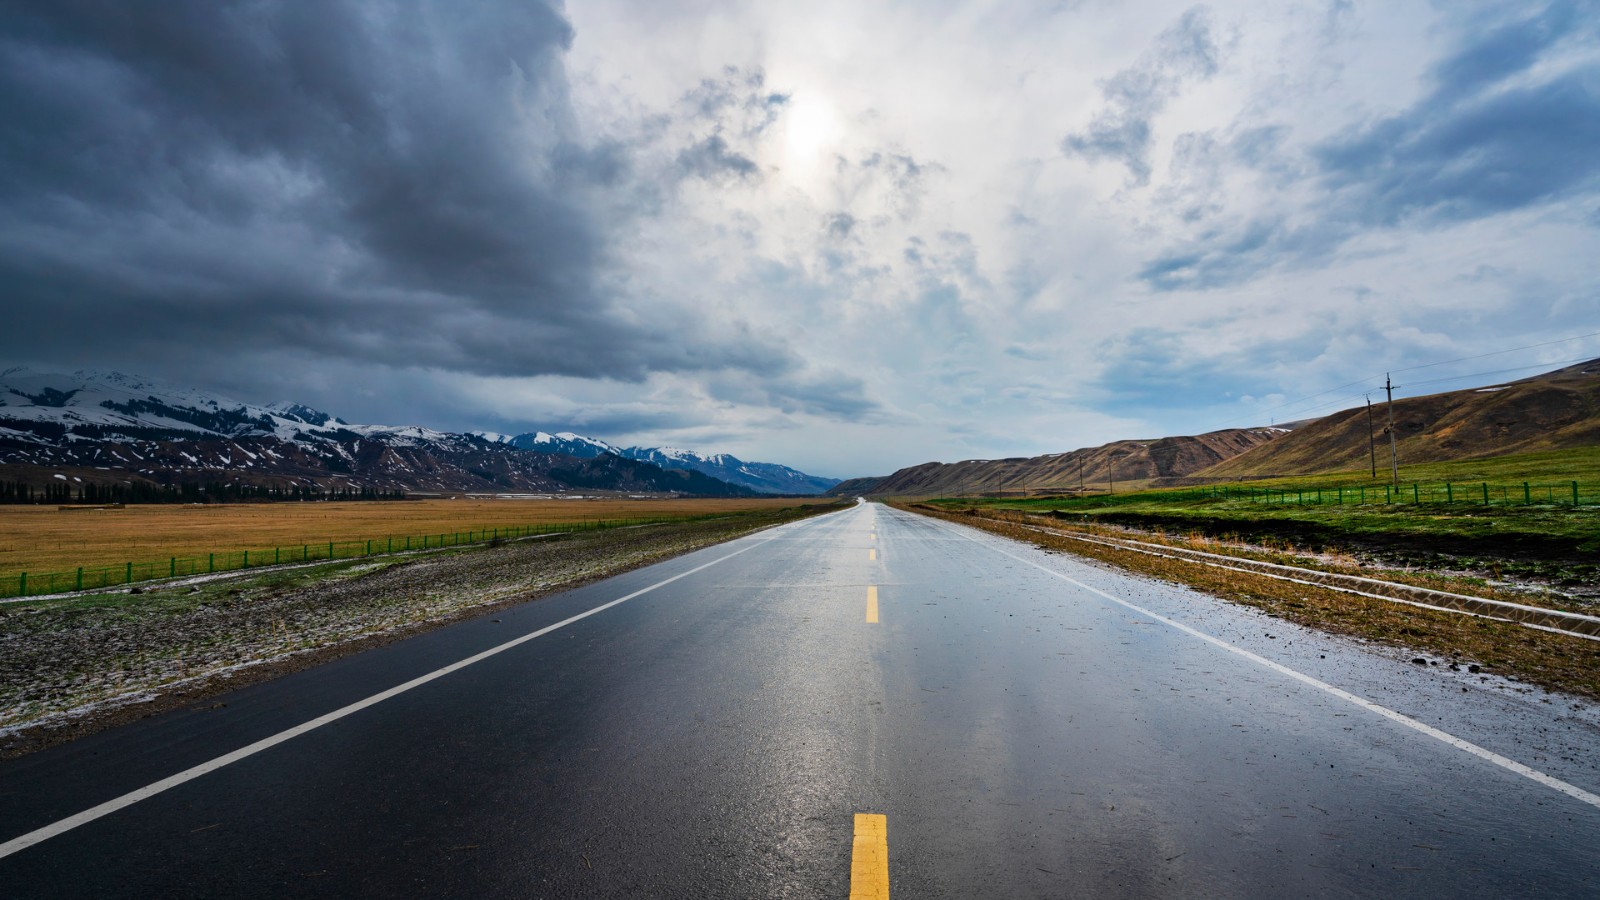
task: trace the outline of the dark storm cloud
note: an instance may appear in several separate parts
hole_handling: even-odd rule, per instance
[[[1209,79],[1219,68],[1219,49],[1211,31],[1208,9],[1196,7],[1185,12],[1178,22],[1159,35],[1155,47],[1133,66],[1119,72],[1102,85],[1104,108],[1095,115],[1085,130],[1068,135],[1061,144],[1064,153],[1094,161],[1114,161],[1126,165],[1132,185],[1148,184],[1151,173],[1150,155],[1153,120],[1180,91],[1185,81]]]
[[[1234,227],[1206,232],[1191,246],[1162,255],[1145,266],[1139,277],[1157,289],[1205,288],[1239,283],[1276,266],[1323,262],[1350,239],[1373,228],[1401,226],[1440,227],[1552,202],[1600,194],[1600,66],[1591,61],[1540,68],[1568,47],[1595,40],[1600,9],[1593,3],[1556,3],[1531,16],[1470,28],[1430,74],[1433,90],[1412,106],[1311,148],[1303,168],[1318,196],[1316,218],[1292,217],[1281,211],[1266,212]],[[1232,161],[1262,169],[1273,166],[1259,151],[1251,155],[1237,147]],[[1280,173],[1303,171],[1295,165],[1284,165]],[[1261,148],[1268,156],[1278,151],[1269,143]]]
[[[744,338],[722,342],[690,320],[669,329],[607,288],[608,233],[620,223],[602,220],[592,196],[628,181],[630,161],[625,147],[578,142],[560,66],[574,33],[558,11],[542,3],[222,2],[196,0],[140,4],[67,0],[0,5],[0,277],[6,285],[7,328],[0,330],[0,356],[31,359],[68,358],[133,366],[175,355],[332,356],[386,366],[438,368],[480,374],[639,377],[652,370],[739,368],[772,374],[794,366],[783,350]]]

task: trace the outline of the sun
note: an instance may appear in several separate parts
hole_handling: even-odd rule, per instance
[[[827,100],[815,94],[797,93],[791,100],[784,117],[786,155],[791,165],[806,165],[812,162],[826,149],[838,140],[841,130],[838,114]]]

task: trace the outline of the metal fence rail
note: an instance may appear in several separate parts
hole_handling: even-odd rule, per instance
[[[1389,483],[1300,487],[1288,489],[1218,485],[1177,492],[1189,499],[1235,499],[1261,503],[1295,505],[1392,504],[1396,503],[1495,506],[1561,506],[1572,507],[1600,505],[1600,488],[1583,488],[1576,480],[1553,483],[1522,482],[1511,484],[1492,484],[1488,482],[1414,482],[1397,486]]]

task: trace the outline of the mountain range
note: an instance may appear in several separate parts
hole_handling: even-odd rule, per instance
[[[618,447],[603,441],[569,432],[556,433],[534,432],[510,436],[478,431],[477,436],[527,450],[546,453],[559,453],[582,459],[593,458],[605,454],[648,463],[670,470],[690,470],[762,493],[785,494],[821,494],[838,484],[839,479],[810,475],[780,464],[744,461],[727,453],[705,454],[678,448]]]
[[[1229,429],[1200,435],[1118,441],[1095,447],[1036,457],[919,464],[882,477],[850,479],[829,490],[832,495],[925,496],[1038,491],[1117,490],[1265,477],[1359,471],[1371,466],[1374,440],[1380,462],[1387,459],[1386,421],[1389,410],[1378,404],[1371,425],[1365,405],[1273,428]],[[1516,381],[1395,400],[1393,410],[1398,459],[1408,464],[1579,448],[1600,448],[1600,363],[1597,359]]]
[[[195,485],[292,486],[318,491],[440,493],[562,492],[574,489],[702,495],[752,495],[760,493],[819,493],[838,482],[774,464],[744,462],[726,454],[706,455],[668,448],[615,448],[605,442],[569,433],[516,435],[441,432],[418,425],[388,426],[360,425],[297,403],[254,405],[118,372],[80,371],[67,376],[14,368],[0,372],[0,481],[41,487],[52,483],[141,486]]]

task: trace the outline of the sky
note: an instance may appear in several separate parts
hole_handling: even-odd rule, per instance
[[[571,430],[617,443],[722,451],[836,477],[881,474],[924,461],[1035,455],[1102,443],[1290,421],[1359,404],[1393,371],[1402,396],[1494,383],[1600,355],[1600,2],[960,2],[481,1],[0,2],[0,367],[117,369],[261,403],[293,399],[357,422],[505,432]]]

